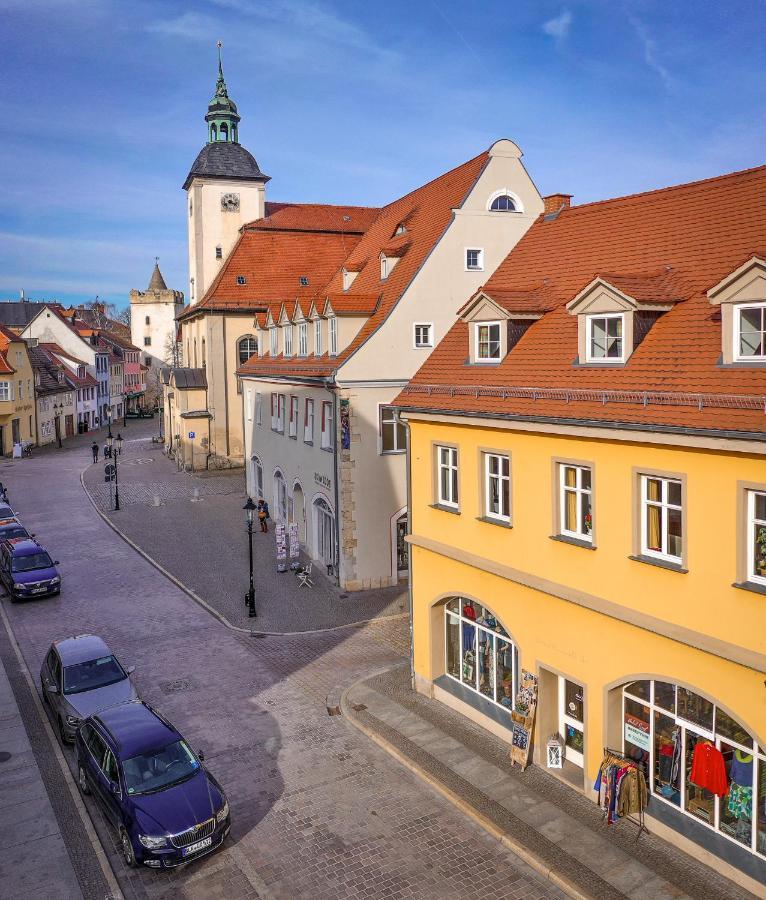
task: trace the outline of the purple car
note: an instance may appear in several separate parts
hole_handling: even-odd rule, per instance
[[[0,546],[0,579],[10,594],[12,601],[56,594],[60,591],[61,579],[57,569],[58,561],[53,561],[45,549],[32,538],[13,538],[3,542]]]
[[[124,861],[130,867],[140,864],[153,868],[172,868],[202,857],[220,847],[230,830],[229,804],[220,785],[202,763],[203,755],[193,751],[180,733],[162,715],[141,701],[137,700],[111,707],[85,719],[76,733],[76,750],[79,787],[84,794],[93,794],[118,832]]]

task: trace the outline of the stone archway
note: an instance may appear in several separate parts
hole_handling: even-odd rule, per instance
[[[296,481],[293,486],[293,521],[298,524],[299,543],[304,547],[307,545],[307,525],[305,503],[305,496],[300,482]]]

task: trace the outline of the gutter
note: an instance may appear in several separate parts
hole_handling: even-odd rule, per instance
[[[415,692],[414,643],[414,631],[413,620],[414,596],[412,551],[414,545],[408,541],[408,603],[409,625],[409,655],[411,688]],[[397,411],[397,419],[404,424],[406,435],[406,486],[407,508],[407,539],[412,535],[412,495],[411,472],[411,430],[409,421],[400,419]]]
[[[334,488],[335,512],[336,547],[335,560],[335,576],[336,586],[340,588],[341,531],[340,522],[341,522],[339,498],[340,459],[338,445],[338,437],[339,427],[337,386],[329,386],[333,394],[333,404],[334,426],[333,440],[335,469]]]

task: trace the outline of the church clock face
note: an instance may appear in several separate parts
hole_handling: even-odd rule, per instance
[[[223,193],[221,196],[221,207],[223,211],[235,212],[239,210],[240,204],[240,198],[238,193]]]

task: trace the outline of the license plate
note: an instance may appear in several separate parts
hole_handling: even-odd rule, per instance
[[[32,589],[32,593],[37,594],[45,592],[48,589],[45,587],[40,587],[38,588]]]
[[[212,836],[206,838],[187,847],[183,849],[183,855],[190,855],[211,845],[212,843]]]

